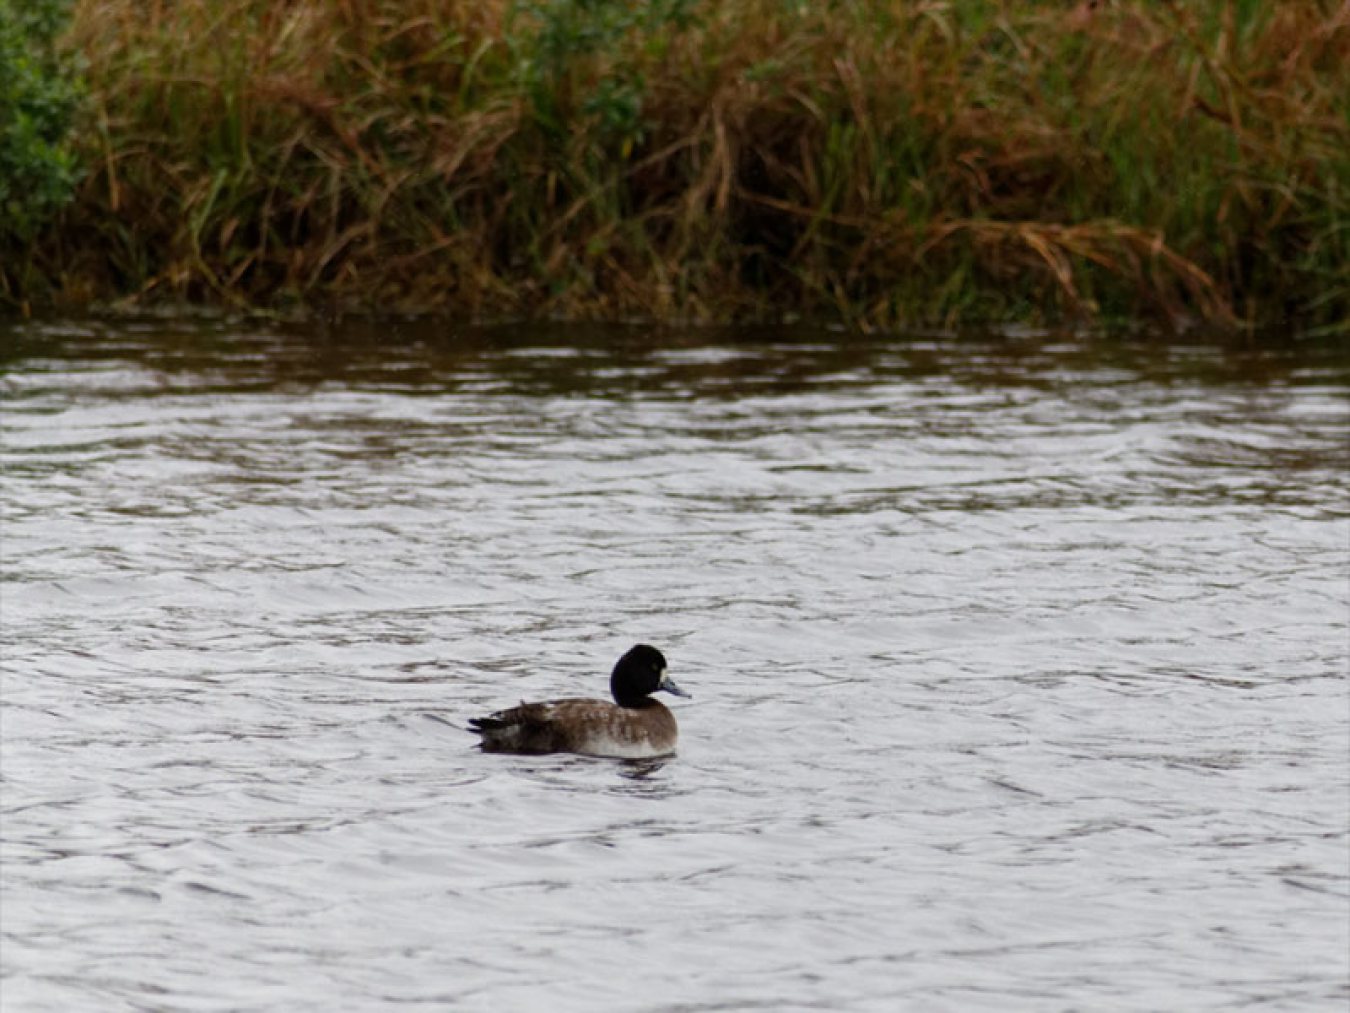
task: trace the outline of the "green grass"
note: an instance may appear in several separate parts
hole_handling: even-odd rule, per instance
[[[862,328],[995,320],[1155,320],[1231,327],[1280,321],[1337,331],[1350,316],[1350,7],[1331,0],[1080,3],[730,0],[482,0],[302,0],[284,5],[258,0],[82,0],[67,43],[87,59],[87,127],[77,135],[85,176],[73,203],[34,240],[0,232],[0,251],[20,252],[31,268],[20,278],[0,257],[0,297],[18,305],[183,299],[252,307],[436,310],[465,315],[726,320],[829,316]]]

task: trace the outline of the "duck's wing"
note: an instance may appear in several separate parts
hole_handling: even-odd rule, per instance
[[[570,710],[572,705],[590,701],[572,700],[559,700],[528,703],[523,701],[518,706],[497,711],[483,717],[469,719],[468,724],[471,730],[478,732],[497,730],[513,726],[536,724],[557,719],[560,711]]]
[[[572,727],[597,706],[611,706],[602,701],[583,699],[560,700],[528,703],[469,720],[468,727],[482,737],[482,749],[489,751],[544,753],[572,750]]]
[[[470,730],[479,734],[542,719],[544,703],[529,704],[522,701],[518,707],[504,709],[483,717],[469,719],[467,723]]]

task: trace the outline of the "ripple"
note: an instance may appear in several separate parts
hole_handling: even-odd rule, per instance
[[[421,342],[395,354],[384,336],[94,322],[13,329],[4,375],[3,806],[0,810],[6,1005],[16,1008],[369,1008],[397,1002],[442,1008],[855,1009],[1318,1007],[1350,997],[1346,673],[1347,458],[1345,365],[1313,349],[1250,351],[1061,341],[1050,335],[868,341],[783,332],[669,335],[655,348],[631,335],[517,327],[465,334],[405,323]],[[680,755],[652,763],[477,754],[463,720],[521,697],[604,694],[611,659],[639,639],[660,644],[695,700],[679,702]]]

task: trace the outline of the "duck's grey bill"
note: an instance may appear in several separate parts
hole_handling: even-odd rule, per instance
[[[679,697],[692,698],[690,693],[682,689],[672,680],[668,676],[663,674],[661,681],[659,685],[659,689],[669,692]]]

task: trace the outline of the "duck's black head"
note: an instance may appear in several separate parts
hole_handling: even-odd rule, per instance
[[[611,675],[611,692],[617,704],[628,707],[640,706],[649,695],[658,691],[666,691],[678,696],[689,697],[688,693],[679,688],[667,675],[667,662],[660,651],[648,645],[640,644],[635,646],[622,656],[616,664]]]

